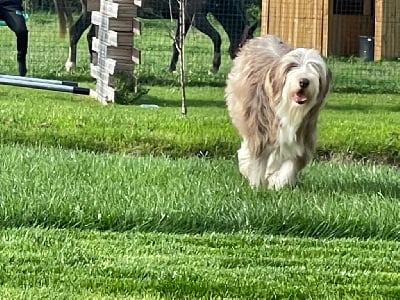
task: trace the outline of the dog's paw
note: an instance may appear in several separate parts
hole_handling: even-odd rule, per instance
[[[277,190],[281,189],[285,187],[294,187],[296,184],[296,178],[294,177],[284,177],[280,175],[282,174],[276,173],[268,177],[268,188],[272,190]]]

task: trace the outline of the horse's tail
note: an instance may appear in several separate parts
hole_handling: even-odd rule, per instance
[[[71,26],[73,22],[72,13],[70,5],[66,5],[68,0],[54,0],[55,9],[57,13],[58,16],[59,32],[60,37],[64,38],[67,32],[67,23],[69,27],[70,26]]]

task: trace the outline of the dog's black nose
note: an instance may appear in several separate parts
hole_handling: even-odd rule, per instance
[[[309,84],[310,83],[308,79],[304,78],[302,78],[299,80],[299,84],[301,88],[306,88]]]

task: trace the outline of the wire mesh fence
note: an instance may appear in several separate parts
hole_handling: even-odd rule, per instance
[[[186,81],[188,85],[223,85],[231,64],[231,58],[245,39],[253,35],[254,24],[258,23],[258,16],[252,15],[243,2],[235,0],[222,1],[220,0],[198,1],[187,0],[186,5],[185,27],[188,31],[185,40]],[[139,16],[143,25],[141,36],[135,38],[135,44],[142,52],[142,62],[137,71],[142,82],[158,82],[162,84],[174,84],[178,75],[170,72],[174,54],[174,42],[177,38],[177,18],[179,14],[176,5],[169,5],[170,1],[146,1],[142,3],[142,9]],[[170,4],[176,3],[176,0]]]
[[[186,0],[187,25],[188,31],[185,40],[185,64],[187,85],[224,86],[226,78],[231,66],[231,57],[248,36],[250,27],[257,21],[259,25],[253,35],[276,34],[294,47],[311,47],[320,50],[334,74],[334,90],[367,93],[400,93],[399,77],[400,73],[400,2],[392,0],[200,0]],[[68,38],[61,39],[58,32],[58,20],[53,1],[49,0],[28,0],[23,3],[29,18],[27,24],[29,31],[28,66],[28,76],[44,77],[52,79],[78,77],[86,81],[93,80],[90,75],[88,48],[85,33],[78,44],[77,67],[75,71],[67,72],[64,65],[68,55]],[[138,17],[142,24],[142,35],[134,37],[133,45],[141,51],[141,64],[134,69],[140,83],[148,85],[155,84],[168,86],[179,85],[179,75],[177,71],[171,72],[171,62],[179,12],[177,0],[142,0],[142,6],[138,11]],[[0,26],[0,74],[16,74],[16,41],[14,33],[6,26]],[[70,5],[76,20],[81,10],[81,3],[77,0],[65,0],[66,5]],[[218,47],[221,43],[220,53]]]
[[[66,77],[70,76],[64,70],[64,63],[68,55],[68,40],[60,37],[58,29],[58,20],[52,0],[43,1],[30,0],[23,2],[23,7],[28,16],[26,23],[29,31],[28,53],[27,56],[28,76],[33,76],[53,78]],[[16,58],[17,52],[16,45],[17,43],[15,34],[3,22],[0,27],[0,59],[1,73],[5,74],[16,75],[18,72],[16,65]],[[81,65],[84,73],[89,71],[89,60],[87,47],[84,43],[79,43]],[[71,1],[70,4],[76,11],[80,9],[79,2],[76,3]],[[2,4],[0,4],[0,12],[2,9]],[[90,78],[89,72],[87,79]],[[14,1],[6,1],[9,3]]]

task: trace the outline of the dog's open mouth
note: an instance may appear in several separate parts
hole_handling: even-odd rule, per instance
[[[293,99],[296,103],[301,105],[305,103],[308,99],[303,90],[300,90],[294,94]]]

